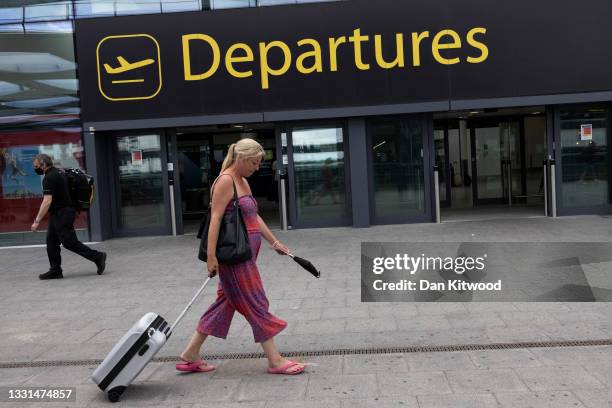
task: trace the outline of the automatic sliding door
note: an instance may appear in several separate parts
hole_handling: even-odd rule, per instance
[[[424,121],[421,117],[409,118],[402,118],[392,117],[369,120],[368,127],[372,168],[373,222],[378,224],[407,222],[422,217],[427,217],[428,212],[426,208],[425,167],[423,151],[425,130]]]
[[[116,187],[115,191],[116,199],[116,208],[113,225],[116,235],[133,235],[163,233],[169,233],[169,215],[165,205],[168,193],[167,188],[167,176],[164,170],[166,166],[166,153],[161,134],[154,132],[119,136],[114,139]]]
[[[292,207],[292,225],[303,227],[346,225],[350,222],[350,215],[347,204],[344,131],[342,127],[332,126],[328,127],[297,127],[292,129],[290,142],[291,146],[290,192],[294,199]]]
[[[502,146],[499,126],[493,127],[479,127],[473,128],[474,162],[475,188],[475,203],[479,203],[495,201],[501,202],[504,192],[502,172],[503,163]]]
[[[506,164],[504,175],[504,187],[505,193],[503,198],[505,203],[510,203],[514,200],[512,197],[523,194],[522,187],[523,183],[522,176],[523,165],[521,157],[520,142],[521,127],[519,122],[512,121],[500,123],[501,138],[503,159]]]
[[[200,220],[207,210],[210,199],[210,185],[212,182],[212,174],[211,157],[213,150],[211,140],[207,137],[203,137],[198,139],[184,138],[179,138],[177,143],[178,157],[178,163],[181,181],[180,185],[182,201],[182,213],[184,218],[191,219]]]
[[[472,127],[473,140],[473,169],[475,177],[474,194],[475,204],[496,203],[511,204],[513,195],[522,195],[522,161],[520,151],[521,128],[519,122],[513,121],[509,122],[500,122],[495,125]]]

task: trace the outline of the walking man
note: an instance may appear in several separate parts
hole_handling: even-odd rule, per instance
[[[43,190],[43,200],[35,220],[31,227],[31,231],[37,231],[40,223],[47,213],[50,213],[46,241],[46,245],[50,266],[50,271],[39,275],[40,280],[63,278],[61,266],[60,244],[69,250],[74,252],[95,263],[97,267],[97,272],[100,276],[105,269],[106,253],[97,251],[89,248],[78,240],[73,226],[77,212],[73,206],[66,177],[54,167],[51,157],[45,154],[38,154],[33,161],[34,171],[40,175],[45,175],[42,182]]]

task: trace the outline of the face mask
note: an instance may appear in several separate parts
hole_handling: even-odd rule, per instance
[[[41,168],[34,168],[35,173],[38,175],[43,175],[44,173],[43,169]]]

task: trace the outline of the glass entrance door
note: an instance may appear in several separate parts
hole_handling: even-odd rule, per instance
[[[293,226],[302,227],[336,226],[347,225],[350,221],[350,216],[347,189],[348,182],[345,167],[345,154],[344,127],[331,125],[318,127],[294,127],[289,134],[289,191],[293,199],[290,208],[291,222]]]
[[[169,199],[168,185],[166,167],[166,152],[163,134],[154,132],[115,136],[114,142],[115,206],[113,221],[114,236],[165,234],[170,232],[169,213],[165,204]]]
[[[522,174],[523,164],[521,160],[521,126],[519,122],[515,121],[500,123],[501,139],[501,151],[505,164],[503,181],[504,191],[503,199],[505,203],[510,205],[515,201],[515,196],[523,194],[522,184]]]
[[[184,219],[200,221],[207,210],[210,200],[210,187],[214,179],[212,165],[212,154],[213,150],[212,137],[196,138],[185,138],[177,140],[178,162],[180,178],[181,202],[181,208]]]
[[[450,195],[447,190],[450,190],[450,183],[446,180],[450,181],[447,173],[450,174],[448,163],[449,160],[448,155],[448,137],[446,128],[434,129],[434,164],[438,167],[439,197],[440,205],[445,207],[450,205]]]
[[[522,183],[522,167],[520,151],[521,130],[520,121],[509,121],[492,124],[472,124],[471,128],[472,142],[472,166],[474,177],[473,195],[475,204],[500,203],[511,204],[513,195],[520,194]]]

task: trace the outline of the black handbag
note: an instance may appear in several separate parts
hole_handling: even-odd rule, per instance
[[[243,220],[238,198],[235,184],[232,176],[232,180],[234,192],[233,203],[231,211],[225,211],[220,224],[219,236],[217,241],[216,254],[217,259],[220,264],[229,264],[229,265],[241,263],[251,259],[252,255],[247,230]],[[199,228],[197,238],[201,238],[198,257],[202,262],[207,262],[207,256],[208,234],[212,209],[212,189],[211,192],[211,199],[207,213]]]

